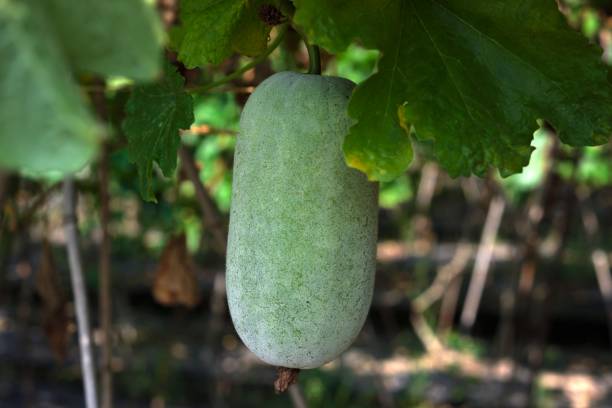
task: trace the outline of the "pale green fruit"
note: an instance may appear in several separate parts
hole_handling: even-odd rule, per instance
[[[334,359],[352,343],[364,323],[371,301],[374,281],[377,223],[377,185],[368,181],[365,175],[346,166],[341,145],[351,123],[347,113],[347,103],[354,84],[346,79],[288,72],[273,75],[262,83],[250,97],[242,114],[235,154],[227,268],[227,293],[231,315],[238,334],[250,350],[268,364],[296,368],[314,368]]]

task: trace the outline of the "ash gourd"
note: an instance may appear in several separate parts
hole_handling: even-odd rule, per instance
[[[346,79],[282,71],[265,80],[250,97],[243,110],[235,153],[227,262],[227,295],[233,323],[241,339],[252,352],[269,364],[291,368],[314,368],[334,359],[352,343],[363,325],[372,299],[375,265],[377,222],[377,184],[369,182],[363,174],[345,165],[341,145],[351,123],[347,113],[348,99],[355,85]]]

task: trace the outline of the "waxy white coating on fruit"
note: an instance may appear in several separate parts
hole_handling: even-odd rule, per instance
[[[342,143],[351,123],[347,113],[348,99],[355,84],[345,79],[288,72],[281,72],[265,80],[249,98],[242,113],[235,154],[227,261],[227,294],[232,319],[239,336],[252,352],[269,364],[294,368],[314,368],[334,359],[354,341],[364,323],[372,298],[374,280],[377,226],[377,185],[368,181],[365,175],[346,166],[343,158]]]

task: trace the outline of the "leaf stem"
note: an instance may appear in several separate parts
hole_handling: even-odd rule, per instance
[[[320,51],[318,46],[310,44],[306,41],[306,45],[309,57],[309,63],[308,74],[321,75],[321,70]]]
[[[309,65],[307,73],[310,74],[321,75],[321,68],[320,51],[319,47],[309,42],[308,38],[302,29],[296,25],[292,25],[293,29],[297,32],[306,46],[309,58]]]
[[[247,71],[258,65],[266,59],[281,43],[287,30],[287,24],[283,24],[279,28],[278,34],[263,54],[262,54],[244,66],[218,80],[186,90],[193,94],[203,93],[209,90],[229,82],[239,77]]]

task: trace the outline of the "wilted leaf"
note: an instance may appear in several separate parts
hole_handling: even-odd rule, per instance
[[[199,288],[193,264],[191,258],[187,252],[185,235],[182,234],[169,241],[163,252],[157,269],[155,275],[152,289],[154,298],[161,304],[168,306],[174,306],[181,305],[189,307],[193,307],[199,303]]]
[[[56,359],[60,362],[64,361],[68,352],[68,348],[70,344],[72,333],[70,329],[71,321],[67,311],[67,304],[64,304],[62,308],[52,311],[45,312],[43,318],[43,328],[51,349]]]
[[[67,311],[67,301],[64,293],[61,287],[57,271],[50,247],[47,241],[43,241],[41,264],[36,276],[36,290],[42,301],[41,309],[42,311],[42,324],[51,349],[58,360],[63,361],[67,353],[70,337],[69,327],[70,321]]]
[[[66,301],[65,296],[61,288],[56,267],[49,243],[47,241],[43,241],[41,263],[36,278],[36,289],[38,294],[41,298],[46,310],[47,309],[59,309]]]

